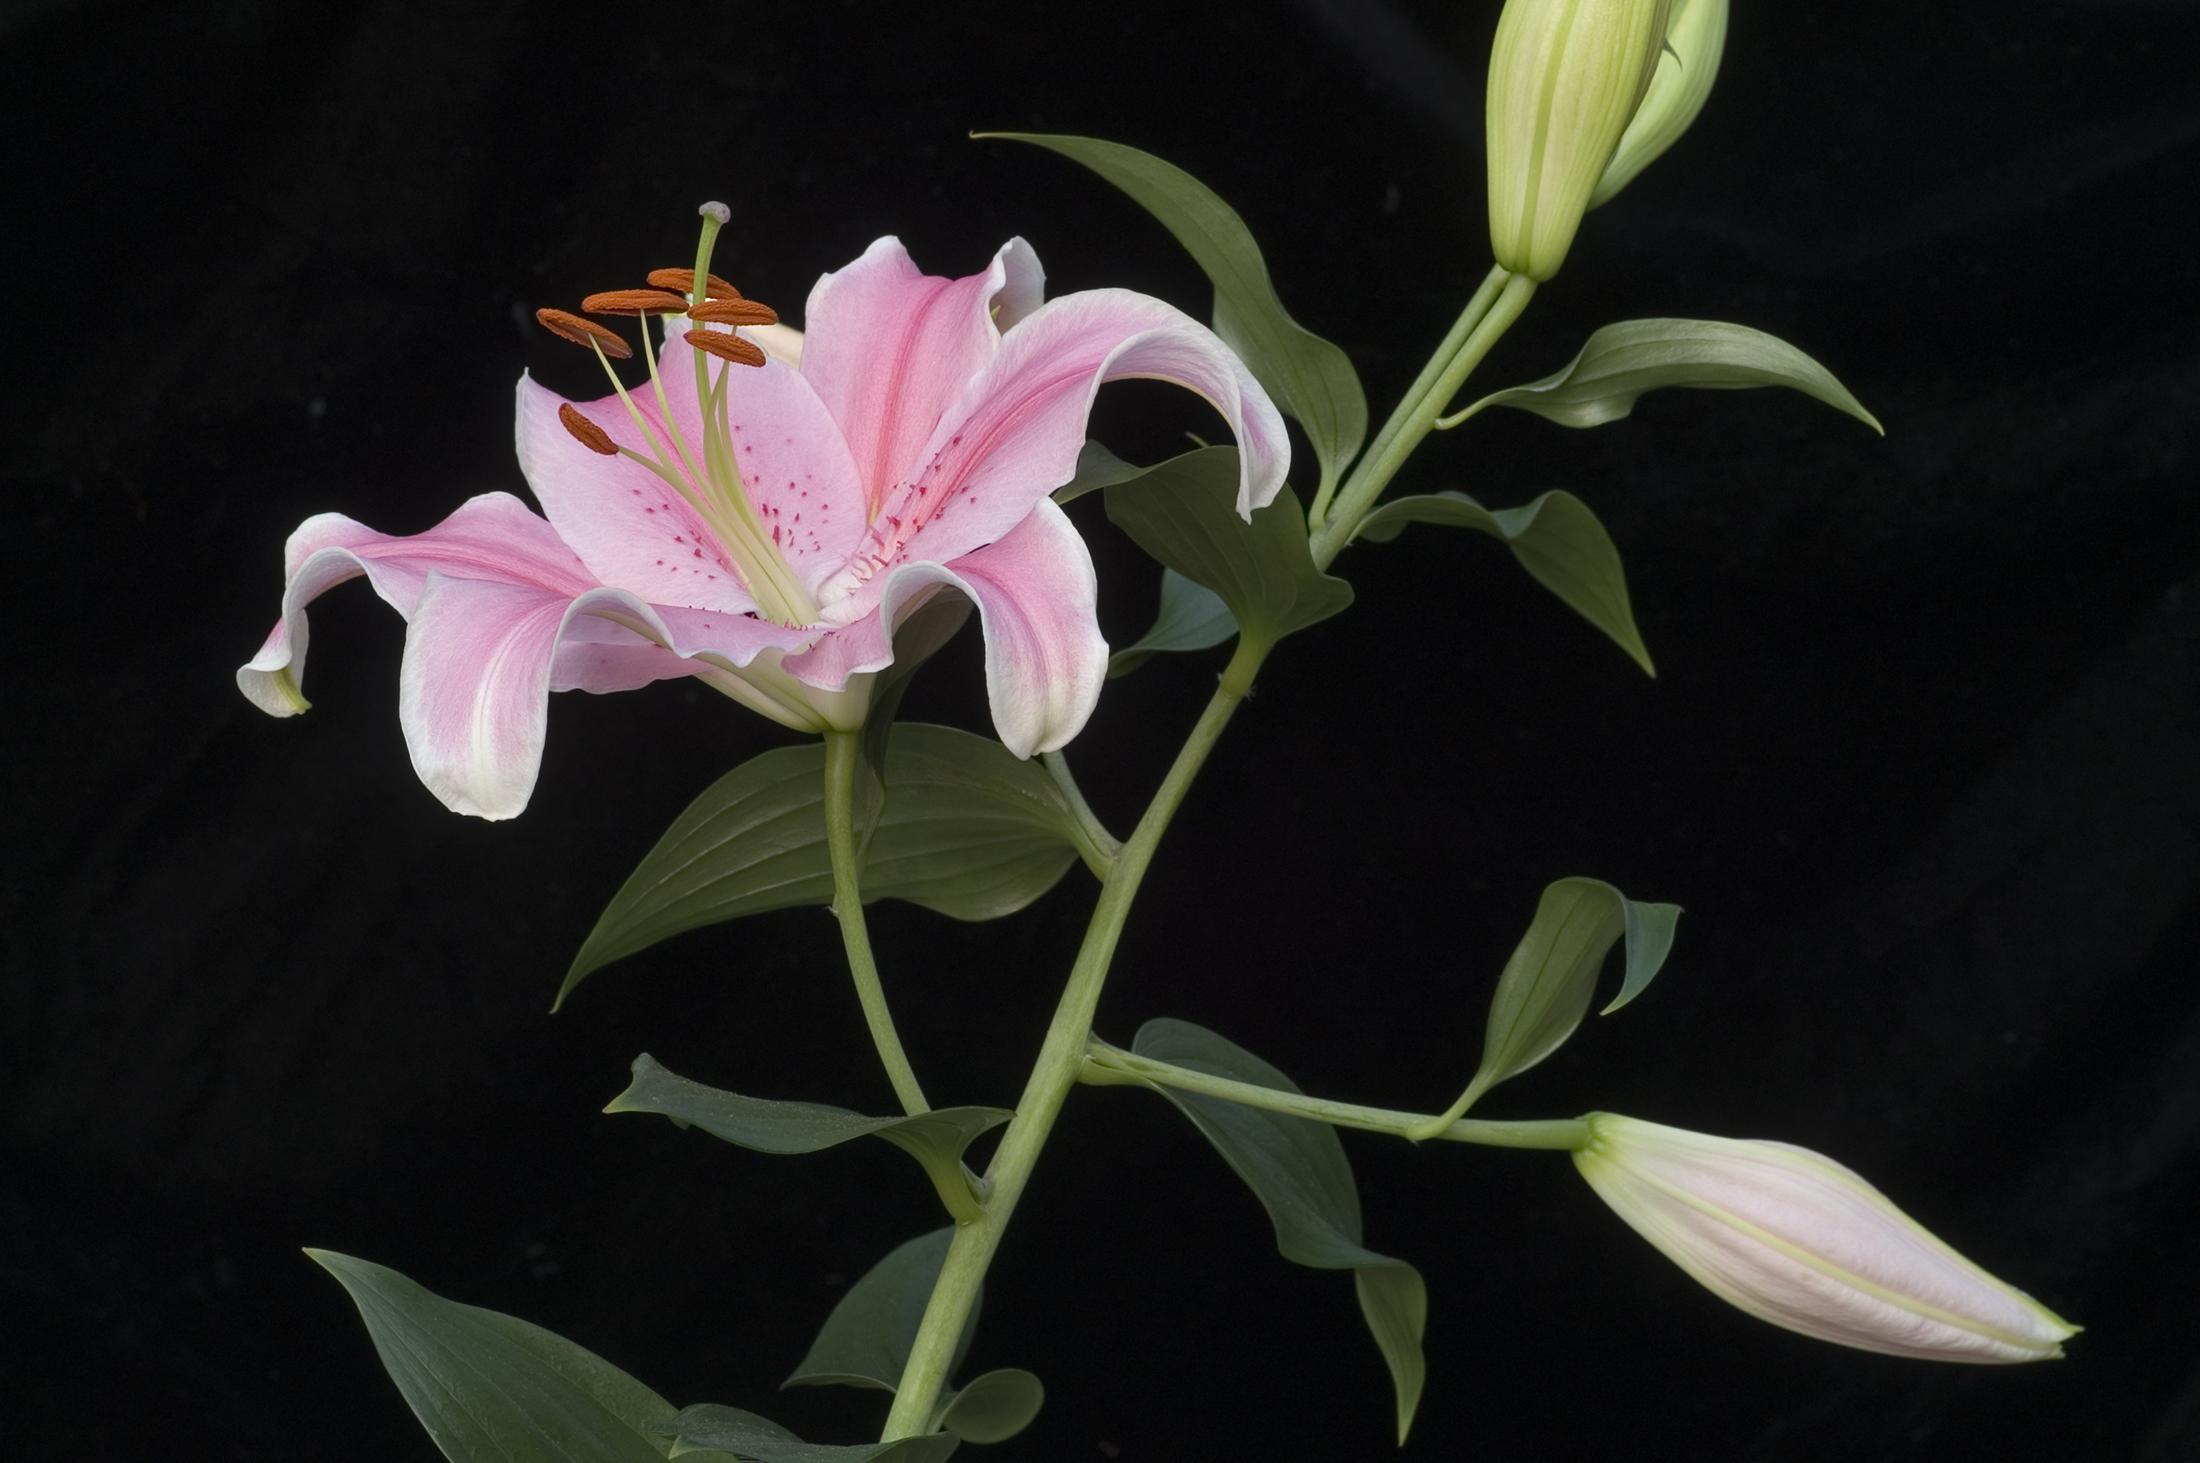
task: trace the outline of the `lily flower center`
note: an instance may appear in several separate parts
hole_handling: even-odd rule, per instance
[[[763,367],[767,358],[761,348],[739,334],[739,327],[774,324],[779,317],[770,307],[746,298],[709,270],[716,237],[731,215],[725,204],[710,201],[698,209],[703,221],[693,269],[657,269],[647,276],[650,288],[609,291],[588,296],[581,305],[586,314],[642,316],[643,354],[656,409],[655,420],[640,408],[610,362],[633,354],[623,337],[595,321],[559,309],[538,310],[538,322],[561,338],[592,348],[648,451],[639,452],[619,444],[569,403],[559,408],[560,421],[573,436],[598,454],[623,456],[652,472],[685,499],[726,552],[730,565],[762,616],[789,627],[815,625],[819,609],[777,544],[779,529],[767,527],[748,493],[732,442],[726,391],[734,366]],[[682,338],[691,349],[700,436],[691,441],[670,406],[646,317],[683,313],[691,323]]]

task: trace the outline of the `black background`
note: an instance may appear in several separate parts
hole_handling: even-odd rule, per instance
[[[574,1337],[676,1399],[752,1406],[824,1441],[871,1435],[875,1398],[773,1391],[851,1275],[935,1219],[927,1188],[882,1144],[774,1160],[600,1108],[637,1051],[744,1092],[886,1105],[824,915],[793,911],[678,939],[600,975],[555,1019],[544,1012],[564,963],[627,868],[714,774],[786,735],[699,688],[558,699],[535,805],[500,826],[449,815],[412,779],[395,721],[400,624],[358,586],[316,606],[310,717],[270,722],[232,688],[277,609],[282,538],[313,511],[415,532],[472,492],[519,488],[507,413],[519,369],[591,395],[590,369],[526,318],[687,255],[699,199],[733,206],[722,271],[795,315],[812,279],[894,231],[934,273],[971,272],[1011,233],[1033,241],[1057,291],[1117,283],[1204,310],[1204,282],[1159,227],[1072,164],[968,129],[1083,130],[1143,145],[1193,170],[1245,213],[1294,312],[1354,354],[1380,417],[1485,269],[1478,97],[1495,4],[1039,5],[325,6],[235,2],[21,7],[0,31],[13,315],[1,419],[13,612],[0,1032],[0,1416],[26,1457],[429,1457],[342,1294],[296,1248],[344,1249]],[[1961,1249],[2089,1327],[2061,1364],[1987,1371],[1852,1355],[1761,1327],[1713,1301],[1605,1213],[1560,1157],[1350,1140],[1374,1245],[1419,1263],[1433,1292],[1429,1392],[1407,1458],[2189,1458],[2200,1441],[2193,1246],[2200,1061],[2195,473],[2194,12],[2181,3],[1917,5],[1740,6],[1719,88],[1694,132],[1602,213],[1481,378],[1502,385],[1556,368],[1598,323],[1660,313],[1741,321],[1794,339],[1886,421],[1886,440],[1797,396],[1665,394],[1593,433],[1500,413],[1426,449],[1407,480],[1508,505],[1561,485],[1591,501],[1621,544],[1660,678],[1650,682],[1482,540],[1426,530],[1340,560],[1360,604],[1280,651],[1163,849],[1102,1009],[1110,1036],[1164,1013],[1222,1028],[1325,1095],[1422,1108],[1445,1102],[1471,1068],[1490,982],[1547,880],[1580,872],[1689,907],[1673,962],[1649,996],[1486,1102],[1492,1117],[1611,1109],[1715,1132],[1788,1138],[1850,1161]],[[1076,1093],[996,1270],[973,1363],[1036,1369],[1050,1404],[1003,1459],[1388,1457],[1388,1387],[1343,1277],[1286,1266],[1251,1200],[1165,1105],[1126,1091]],[[938,1101],[1012,1101],[1092,899],[1079,872],[1027,913],[979,928],[884,904],[872,924],[914,1053]],[[1220,653],[1154,664],[1111,689],[1071,756],[1103,814],[1125,830],[1211,685]],[[1134,459],[1213,428],[1189,397],[1112,387],[1095,430]],[[1111,639],[1143,628],[1154,572],[1086,503]],[[919,679],[911,714],[983,725],[974,635]]]

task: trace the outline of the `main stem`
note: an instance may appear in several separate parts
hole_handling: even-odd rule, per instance
[[[930,1109],[895,1027],[868,938],[854,828],[854,790],[861,761],[860,732],[825,732],[824,807],[829,855],[834,879],[833,912],[840,927],[849,967],[873,1042],[905,1113],[914,1116]]]
[[[1269,646],[1242,640],[1217,689],[1106,877],[1084,940],[1013,1118],[986,1173],[992,1189],[981,1217],[957,1228],[932,1293],[881,1438],[887,1441],[926,1433],[977,1292],[1069,1091],[1076,1085],[1100,994],[1130,908],[1161,837],[1235,709],[1246,694]]]

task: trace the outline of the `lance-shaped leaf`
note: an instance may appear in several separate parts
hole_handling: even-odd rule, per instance
[[[1851,416],[1883,434],[1880,424],[1830,372],[1802,351],[1770,334],[1729,323],[1660,318],[1615,323],[1595,331],[1570,366],[1541,380],[1493,393],[1438,424],[1452,427],[1491,406],[1516,407],[1571,427],[1592,427],[1628,416],[1639,396],[1659,388],[1740,389],[1775,386],[1797,390]]]
[[[1064,505],[1094,491],[1140,476],[1149,469],[1126,461],[1097,440],[1088,440],[1080,452],[1074,473],[1070,480],[1051,494],[1056,502]]]
[[[1273,289],[1263,257],[1241,217],[1213,192],[1184,170],[1133,147],[1086,137],[1003,132],[977,135],[1036,144],[1079,162],[1128,195],[1174,235],[1215,287],[1214,330],[1241,358],[1282,410],[1301,422],[1320,462],[1323,487],[1336,481],[1364,443],[1367,425],[1366,397],[1348,357],[1336,345],[1304,329],[1286,311]]]
[[[963,596],[942,594],[915,610],[896,629],[893,645],[895,660],[875,677],[860,742],[862,755],[855,813],[859,837],[859,853],[867,854],[887,800],[888,757],[895,716],[917,670],[955,635],[968,618],[973,606]]]
[[[664,1116],[683,1126],[692,1125],[730,1143],[759,1152],[783,1155],[815,1152],[866,1136],[881,1138],[908,1153],[924,1167],[952,1216],[960,1220],[975,1219],[980,1212],[961,1156],[974,1139],[1014,1116],[1009,1110],[970,1106],[935,1109],[912,1117],[870,1117],[829,1105],[755,1098],[720,1090],[676,1075],[645,1053],[634,1060],[630,1086],[603,1109],[608,1113],[645,1112]]]
[[[1634,620],[1621,558],[1607,531],[1586,504],[1564,491],[1551,491],[1518,508],[1492,511],[1457,491],[1402,498],[1382,503],[1359,522],[1354,536],[1377,542],[1393,540],[1409,523],[1425,523],[1467,528],[1501,539],[1528,573],[1626,651],[1646,673],[1655,674],[1654,666]]]
[[[833,1309],[805,1357],[783,1386],[846,1385],[896,1391],[956,1229],[950,1226],[901,1243],[851,1287]],[[957,1345],[948,1373],[959,1369],[976,1327],[979,1305],[974,1302]]]
[[[1022,908],[1043,893],[1080,857],[1098,872],[1108,859],[1092,842],[1058,785],[1037,762],[1020,761],[995,741],[950,728],[904,722],[895,731],[886,758],[889,795],[866,852],[862,881],[866,902],[898,897],[965,921],[995,918]],[[557,1005],[592,971],[679,932],[785,907],[830,904],[833,890],[822,809],[823,746],[813,743],[764,753],[717,780],[680,815],[615,895],[576,957],[558,994]]]
[[[645,1385],[570,1341],[512,1316],[443,1299],[393,1270],[337,1253],[308,1249],[306,1253],[340,1282],[356,1303],[387,1372],[438,1447],[452,1463],[661,1463],[667,1444],[657,1430],[676,1415],[673,1407]]]
[[[942,1463],[953,1454],[961,1440],[951,1434],[934,1434],[887,1443],[832,1445],[809,1443],[770,1420],[736,1408],[706,1404],[683,1409],[666,1426],[671,1458],[684,1458],[702,1451],[731,1454],[746,1463]]]
[[[1425,1284],[1413,1266],[1364,1248],[1358,1191],[1340,1141],[1330,1126],[1156,1085],[1152,1088],[1186,1114],[1267,1209],[1281,1255],[1309,1268],[1353,1270],[1362,1311],[1393,1378],[1399,1441],[1404,1442],[1425,1383],[1425,1362],[1420,1344],[1428,1311]],[[1301,1090],[1278,1070],[1215,1033],[1182,1020],[1158,1019],[1141,1026],[1132,1045],[1135,1053],[1186,1068],[1291,1093]]]
[[[1006,1441],[1028,1428],[1044,1404],[1044,1388],[1038,1376],[1024,1369],[1007,1368],[985,1372],[944,1400],[935,1424],[969,1443],[992,1444]]]
[[[1136,668],[1156,653],[1176,653],[1203,650],[1223,643],[1237,633],[1237,624],[1227,605],[1213,591],[1189,579],[1174,569],[1163,567],[1158,610],[1153,626],[1138,640],[1111,655],[1107,675],[1113,679]]]
[[[1674,904],[1633,902],[1607,883],[1585,878],[1567,878],[1546,887],[1533,920],[1502,971],[1489,1013],[1483,1059],[1459,1111],[1487,1089],[1540,1063],[1572,1034],[1589,1008],[1602,965],[1615,942],[1625,940],[1625,969],[1620,991],[1602,1010],[1607,1015],[1628,1004],[1646,988],[1668,957],[1681,908]]]
[[[1237,453],[1233,447],[1208,447],[1178,456],[1105,490],[1106,514],[1154,559],[1217,594],[1247,639],[1270,643],[1340,612],[1352,602],[1351,586],[1314,568],[1301,505],[1288,487],[1248,522],[1236,516]]]

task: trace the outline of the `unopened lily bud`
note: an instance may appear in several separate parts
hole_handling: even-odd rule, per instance
[[[1550,279],[1562,265],[1592,195],[1651,85],[1662,52],[1672,0],[1506,0],[1493,44],[1487,93],[1488,190],[1492,244],[1497,264],[1539,282]]]
[[[1720,65],[1728,23],[1728,0],[1673,0],[1664,52],[1643,100],[1589,201],[1592,209],[1605,204],[1688,130],[1708,99]]]
[[[1591,1137],[1574,1160],[1593,1188],[1624,1221],[1715,1294],[1759,1319],[1836,1344],[1909,1357],[1976,1363],[2018,1362],[2060,1357],[2062,1342],[2078,1329],[1961,1256],[1905,1215],[1860,1176],[1816,1152],[1777,1142],[1724,1139],[1598,1112],[1585,1118]]]

